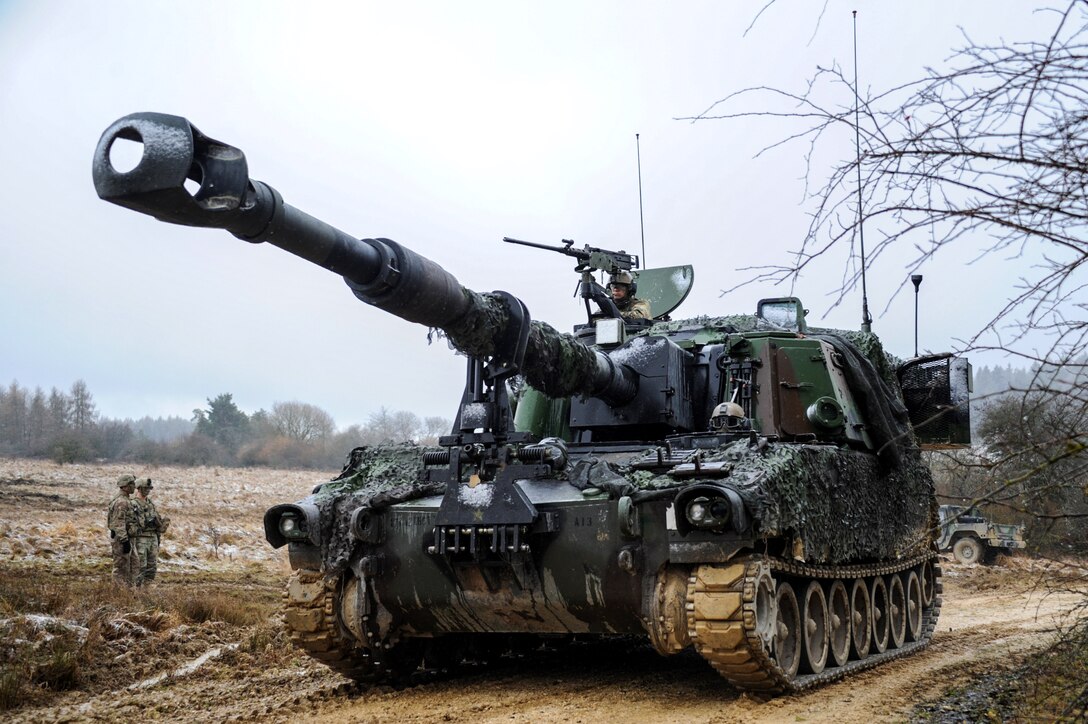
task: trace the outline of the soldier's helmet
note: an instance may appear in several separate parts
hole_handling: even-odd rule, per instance
[[[712,414],[710,422],[713,430],[718,431],[733,430],[741,427],[745,419],[745,414],[743,408],[738,404],[734,402],[723,402],[716,406]]]
[[[627,286],[630,294],[633,295],[637,292],[637,285],[632,274],[627,270],[618,270],[610,277],[608,286],[611,287],[615,285],[622,284]]]
[[[118,488],[123,488],[132,485],[136,484],[136,479],[132,474],[127,474],[119,477],[117,481]]]
[[[142,490],[149,490],[153,489],[152,482],[150,478],[145,478],[137,481],[136,485],[137,489]]]

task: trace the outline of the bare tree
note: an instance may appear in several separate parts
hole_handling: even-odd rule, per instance
[[[335,425],[332,416],[324,410],[312,404],[294,401],[289,402],[277,402],[273,404],[270,419],[271,425],[279,435],[301,442],[313,442],[326,439],[335,432]]]
[[[1088,553],[1088,495],[1084,494],[1088,477],[1088,455],[1072,441],[1080,431],[1088,429],[1088,405],[1075,394],[1068,395],[1047,391],[1033,391],[1020,395],[1000,398],[987,407],[979,434],[988,458],[984,467],[983,488],[973,497],[984,497],[994,504],[1031,517],[1030,537],[1037,547],[1066,552]]]
[[[419,437],[421,424],[418,416],[409,411],[390,411],[382,407],[376,412],[371,414],[363,432],[365,444],[393,443],[415,441]]]
[[[425,444],[437,444],[439,437],[450,434],[451,430],[451,421],[447,418],[439,416],[428,416],[423,419],[422,430],[422,438],[421,442]]]
[[[785,118],[805,124],[778,144],[801,140],[809,144],[806,161],[811,162],[824,137],[837,130],[861,133],[861,156],[839,163],[822,183],[814,177],[816,166],[807,165],[813,204],[810,228],[790,264],[761,268],[753,280],[783,281],[799,275],[816,259],[841,248],[854,256],[862,229],[869,232],[870,263],[894,246],[911,245],[916,252],[914,268],[972,234],[991,240],[983,252],[1016,256],[1031,251],[1040,251],[1040,263],[1027,270],[1017,291],[970,343],[976,348],[992,344],[1008,351],[1028,331],[1047,333],[1052,347],[1043,355],[1021,352],[1034,361],[1052,361],[1084,347],[1088,330],[1083,299],[1088,246],[1083,229],[1088,213],[1088,59],[1088,6],[1080,0],[1060,10],[1048,10],[1055,18],[1052,35],[1046,39],[994,45],[970,43],[954,55],[948,71],[930,70],[926,77],[861,101],[859,124],[855,124],[853,85],[839,67],[820,68],[805,92],[795,93],[769,88],[750,88],[726,96],[691,121],[752,116]],[[851,291],[859,278],[859,265],[851,264],[841,294]],[[856,212],[859,169],[864,213]],[[741,103],[757,105],[761,110],[730,110]],[[838,96],[845,102],[831,106],[819,99]]]

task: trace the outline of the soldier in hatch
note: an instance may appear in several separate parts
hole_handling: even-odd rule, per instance
[[[147,586],[154,580],[157,569],[157,560],[160,541],[169,524],[169,518],[160,516],[154,504],[148,496],[153,488],[151,478],[140,479],[136,484],[137,497],[133,502],[136,530],[134,549],[138,569],[135,586]]]
[[[625,320],[643,319],[648,320],[652,319],[649,302],[635,297],[637,286],[631,273],[625,270],[620,270],[611,276],[608,286],[615,304]]]
[[[108,511],[108,527],[110,531],[112,556],[114,564],[113,574],[115,582],[128,586],[133,586],[135,582],[135,558],[132,547],[132,542],[135,531],[135,518],[131,497],[135,489],[136,481],[134,475],[122,475],[116,482],[121,491],[111,500]]]

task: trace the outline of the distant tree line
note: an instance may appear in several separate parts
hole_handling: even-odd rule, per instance
[[[1010,392],[1022,391],[1031,387],[1041,368],[1037,366],[1029,367],[1015,367],[1011,365],[973,367],[973,398],[984,403],[994,397],[1006,394]]]
[[[14,382],[0,390],[0,455],[50,458],[62,463],[98,460],[195,465],[229,465],[322,468],[338,468],[352,447],[390,442],[432,444],[450,429],[450,421],[441,417],[419,417],[412,412],[381,409],[370,415],[367,423],[338,430],[331,415],[316,405],[297,401],[275,402],[270,409],[247,414],[237,406],[229,392],[207,399],[208,407],[194,410],[190,421],[178,416],[117,420],[100,416],[87,383],[78,379],[66,392],[54,387],[47,393],[39,386],[32,391]]]
[[[1041,374],[1049,379],[1054,373],[1053,369],[1044,370],[1043,366],[1037,363],[1029,367],[1015,367],[1010,364],[990,366],[973,367],[971,399],[972,431],[976,437],[981,433],[980,426],[988,410],[1005,398],[1016,396],[1022,396],[1025,391],[1037,389]]]

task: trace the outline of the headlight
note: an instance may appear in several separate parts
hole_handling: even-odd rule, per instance
[[[730,504],[724,497],[712,497],[701,496],[694,499],[687,504],[685,514],[689,523],[695,527],[706,529],[721,529],[730,521]]]
[[[699,525],[705,520],[707,512],[706,502],[708,502],[706,498],[701,497],[692,501],[687,508],[687,517],[690,522],[695,525]]]
[[[282,516],[279,523],[279,530],[286,538],[293,539],[307,536],[304,530],[303,531],[296,517],[289,513]]]
[[[308,498],[297,503],[274,505],[265,512],[263,522],[266,539],[273,548],[279,548],[290,543],[321,545],[320,514],[318,509]]]

